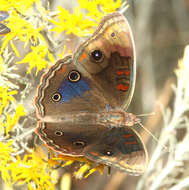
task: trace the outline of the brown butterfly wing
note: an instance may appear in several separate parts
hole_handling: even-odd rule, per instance
[[[97,88],[86,72],[79,68],[78,68],[73,64],[71,55],[64,58],[64,59],[60,60],[47,71],[41,79],[41,81],[37,91],[37,94],[34,102],[36,107],[37,117],[41,119],[41,121],[51,121],[53,120],[57,122],[59,118],[61,122],[61,117],[65,114],[76,112],[90,112],[95,111],[104,110],[108,103],[101,92]],[[79,81],[71,82],[69,81],[70,73],[73,71],[79,73]],[[61,99],[54,99],[59,98]]]
[[[87,124],[77,124],[73,122],[61,122],[63,123],[57,122],[59,123],[51,122],[38,122],[38,125],[36,129],[36,132],[39,136],[46,144],[48,147],[56,151],[66,155],[79,156],[84,156],[84,149],[90,145],[94,144],[98,139],[98,131],[100,131],[104,128],[100,125],[90,124],[90,120]]]
[[[48,147],[54,150],[66,155],[77,156],[84,156],[93,161],[99,163],[115,167],[120,170],[135,174],[139,174],[143,173],[146,167],[147,163],[147,154],[144,146],[142,142],[136,132],[127,126],[115,127],[103,125],[90,124],[90,120],[88,124],[77,124],[69,122],[69,123],[64,122],[60,123],[43,123],[39,122],[38,127],[36,131],[42,140],[46,143]]]
[[[135,84],[135,72],[136,68],[135,59],[135,51],[134,44],[131,31],[128,23],[124,16],[118,13],[114,13],[104,17],[95,33],[89,39],[80,46],[74,55],[74,64],[80,65],[88,72],[92,75],[94,81],[102,92],[112,107],[118,107],[127,108],[132,98]]]
[[[119,128],[116,127],[106,131],[106,134],[102,135],[100,139],[93,144],[88,146],[85,152],[85,156],[89,159],[95,161],[95,162],[104,164],[118,169],[134,175],[138,175],[144,173],[145,169],[146,169],[148,160],[148,156],[145,147],[137,133],[132,129],[126,126],[118,127]]]
[[[90,125],[84,127],[80,125],[73,124],[67,123],[46,123],[40,122],[39,121],[37,129],[36,127],[36,132],[39,136],[45,143],[48,147],[56,151],[62,153],[60,154],[75,156],[83,156],[83,152],[84,146],[80,145],[77,144],[81,144],[86,142],[90,144],[92,142],[90,141],[95,142],[96,138],[96,130],[90,130],[95,126],[88,126]]]

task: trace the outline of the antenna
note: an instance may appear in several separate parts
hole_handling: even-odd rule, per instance
[[[150,112],[152,113],[148,113],[136,115],[138,117],[153,116],[157,113],[153,112]]]
[[[155,141],[159,144],[159,140],[156,138],[158,137],[156,137],[146,128],[144,126],[141,122],[138,122],[138,123],[146,132],[152,136]],[[168,150],[168,147],[164,145],[161,146],[167,151],[170,152],[170,150]]]

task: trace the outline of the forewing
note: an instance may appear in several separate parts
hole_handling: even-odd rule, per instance
[[[46,122],[50,121],[50,122],[59,120],[65,114],[77,112],[77,113],[82,112],[91,112],[95,111],[104,110],[106,106],[107,102],[103,96],[102,92],[99,92],[95,85],[90,78],[90,75],[88,75],[77,67],[72,63],[72,56],[68,56],[61,60],[60,60],[54,65],[45,73],[41,79],[40,85],[39,85],[34,103],[36,108],[37,116],[40,120]],[[71,73],[76,72],[80,77],[78,81],[71,82],[69,78]]]
[[[108,101],[110,106],[115,107],[121,107],[125,109],[128,107],[132,98],[135,84],[135,71],[136,73],[135,52],[134,43],[131,30],[129,25],[127,21],[124,16],[118,13],[113,13],[104,17],[95,33],[86,41],[78,48],[74,55],[74,64],[83,66],[82,67],[93,76],[93,80],[97,83],[99,88],[104,94],[104,95]],[[94,56],[97,56],[98,60],[94,60]]]

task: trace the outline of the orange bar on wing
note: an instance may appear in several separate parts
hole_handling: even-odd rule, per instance
[[[81,54],[81,55],[79,60],[82,61],[86,58],[87,54],[85,53]]]
[[[121,136],[124,138],[128,138],[134,136],[131,134],[126,134]]]
[[[96,152],[89,152],[94,156],[98,156],[100,155]]]
[[[129,141],[125,142],[125,144],[138,144],[137,141],[135,141],[127,142]]]
[[[123,84],[119,84],[118,86],[117,84],[117,88],[118,90],[127,91],[129,87],[129,86]]]
[[[119,75],[124,75],[129,76],[130,74],[130,70],[127,70],[123,71],[117,71],[116,74]]]

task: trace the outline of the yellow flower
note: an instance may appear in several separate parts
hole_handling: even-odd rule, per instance
[[[8,11],[13,9],[13,8],[17,10],[19,12],[23,14],[26,14],[27,13],[29,8],[33,7],[32,6],[35,2],[37,3],[40,1],[38,0],[26,0],[28,1],[22,0],[1,0],[0,2],[1,10],[3,10]]]
[[[89,170],[88,174],[87,174],[83,177],[86,178],[90,175],[96,171],[99,171],[102,176],[104,169],[104,165],[102,164],[98,164],[97,166]],[[75,173],[76,176],[80,174],[77,173],[79,172]]]
[[[59,34],[65,31],[68,35],[72,33],[78,36],[83,36],[89,34],[94,31],[93,30],[92,27],[98,25],[93,21],[92,21],[89,19],[84,18],[84,14],[81,11],[79,7],[75,7],[73,11],[73,14],[69,13],[69,11],[59,6],[58,7],[59,14],[58,15],[59,22],[58,22],[54,20],[50,20],[52,23],[56,25],[55,28],[52,29],[52,31],[56,31]]]
[[[98,24],[104,15],[115,11],[121,6],[121,0],[115,0],[117,1],[111,0],[103,0],[105,1],[99,0],[90,0],[92,1],[86,0],[78,0],[80,7],[75,7],[73,10],[73,14],[72,14],[67,10],[63,8],[59,7],[58,8],[58,12],[59,10],[58,16],[59,22],[58,22],[54,20],[50,20],[54,25],[55,23],[55,28],[51,31],[55,31],[59,34],[65,31],[67,35],[72,33],[78,36],[85,36],[90,34],[93,33],[94,29]],[[86,9],[88,12],[85,17],[84,15],[81,11],[81,9]],[[93,20],[90,19],[92,18]]]
[[[13,161],[12,156],[11,158],[11,153],[16,151],[11,147],[12,143],[12,141],[8,141],[7,143],[0,142],[0,169],[1,175],[3,179],[5,182],[9,182],[9,183],[11,182],[11,178],[8,167],[9,163]]]
[[[22,63],[27,63],[29,64],[29,68],[27,73],[30,73],[33,68],[36,67],[37,67],[36,75],[37,73],[39,73],[37,72],[47,67],[48,61],[47,62],[45,58],[48,54],[48,57],[51,63],[55,62],[54,61],[54,59],[52,55],[49,51],[47,47],[48,46],[42,45],[37,45],[39,46],[34,47],[36,46],[31,46],[32,52],[28,53],[21,61],[15,63],[19,64]]]
[[[26,47],[31,39],[36,45],[38,40],[39,40],[45,44],[46,44],[46,42],[43,36],[43,35],[40,34],[42,27],[38,28],[35,28],[32,23],[20,17],[16,11],[12,11],[11,15],[10,16],[7,20],[7,25],[11,30],[12,31],[4,36],[2,45],[1,49],[1,53],[4,50],[10,40],[10,42],[11,46],[15,52],[18,57],[19,55],[19,54],[12,40],[16,38],[17,38],[21,41],[25,42],[24,47]]]
[[[2,113],[3,109],[7,107],[11,101],[15,102],[15,100],[13,96],[11,96],[17,94],[17,91],[15,90],[10,91],[8,87],[2,86],[0,86],[0,116]]]
[[[91,16],[90,17],[98,22],[102,19],[102,17],[108,13],[110,13],[115,12],[119,7],[120,9],[122,1],[120,0],[115,0],[117,1],[111,0],[91,0],[93,1],[87,0],[78,0],[81,8],[86,9],[87,9],[88,13],[87,16]]]
[[[79,170],[74,173],[75,177],[80,179],[84,177],[83,176],[86,178],[90,175],[96,171],[99,171],[101,175],[103,173],[104,165],[102,164],[97,164],[94,162],[84,157],[76,157],[68,156],[60,154],[56,157],[52,151],[50,151],[51,155],[52,158],[49,160],[47,161],[52,164],[50,165],[52,166],[53,161],[62,161],[66,162],[61,166],[64,167],[70,165],[75,162],[78,162],[83,165],[79,168]],[[54,162],[54,166],[58,165],[61,163],[57,162]],[[87,175],[84,175],[85,174]]]
[[[100,21],[105,14],[104,14],[100,8],[101,8],[101,4],[103,1],[100,2],[96,0],[88,1],[90,0],[78,0],[81,8],[86,9],[88,11],[87,16],[91,17],[94,20],[98,22],[100,22]]]
[[[13,126],[18,122],[19,118],[27,114],[24,112],[24,108],[20,103],[16,109],[16,112],[11,119],[11,116],[7,113],[6,112],[7,120],[6,125],[4,122],[4,125],[6,129],[6,134],[8,137],[8,132],[12,130]]]
[[[27,183],[28,187],[29,190],[37,189],[40,190],[48,190],[46,189],[53,190],[54,188],[54,184],[52,176],[50,175],[50,171],[47,162],[44,161],[43,158],[41,158],[39,154],[36,154],[33,150],[32,153],[25,155],[23,159],[21,159],[18,155],[16,162],[11,163],[9,167],[12,175],[12,180],[14,183],[18,183],[18,185],[21,185]]]
[[[108,13],[110,13],[115,12],[119,7],[120,9],[122,1],[120,0],[88,0],[78,0],[79,3],[81,8],[84,9],[86,9],[88,11],[87,16],[91,16],[90,17],[98,22],[102,19],[102,17]]]
[[[114,12],[119,8],[121,7],[122,1],[123,0],[115,0],[117,1],[111,0],[102,0],[104,1],[98,0],[98,2],[101,6],[102,11],[105,13],[109,13]]]

